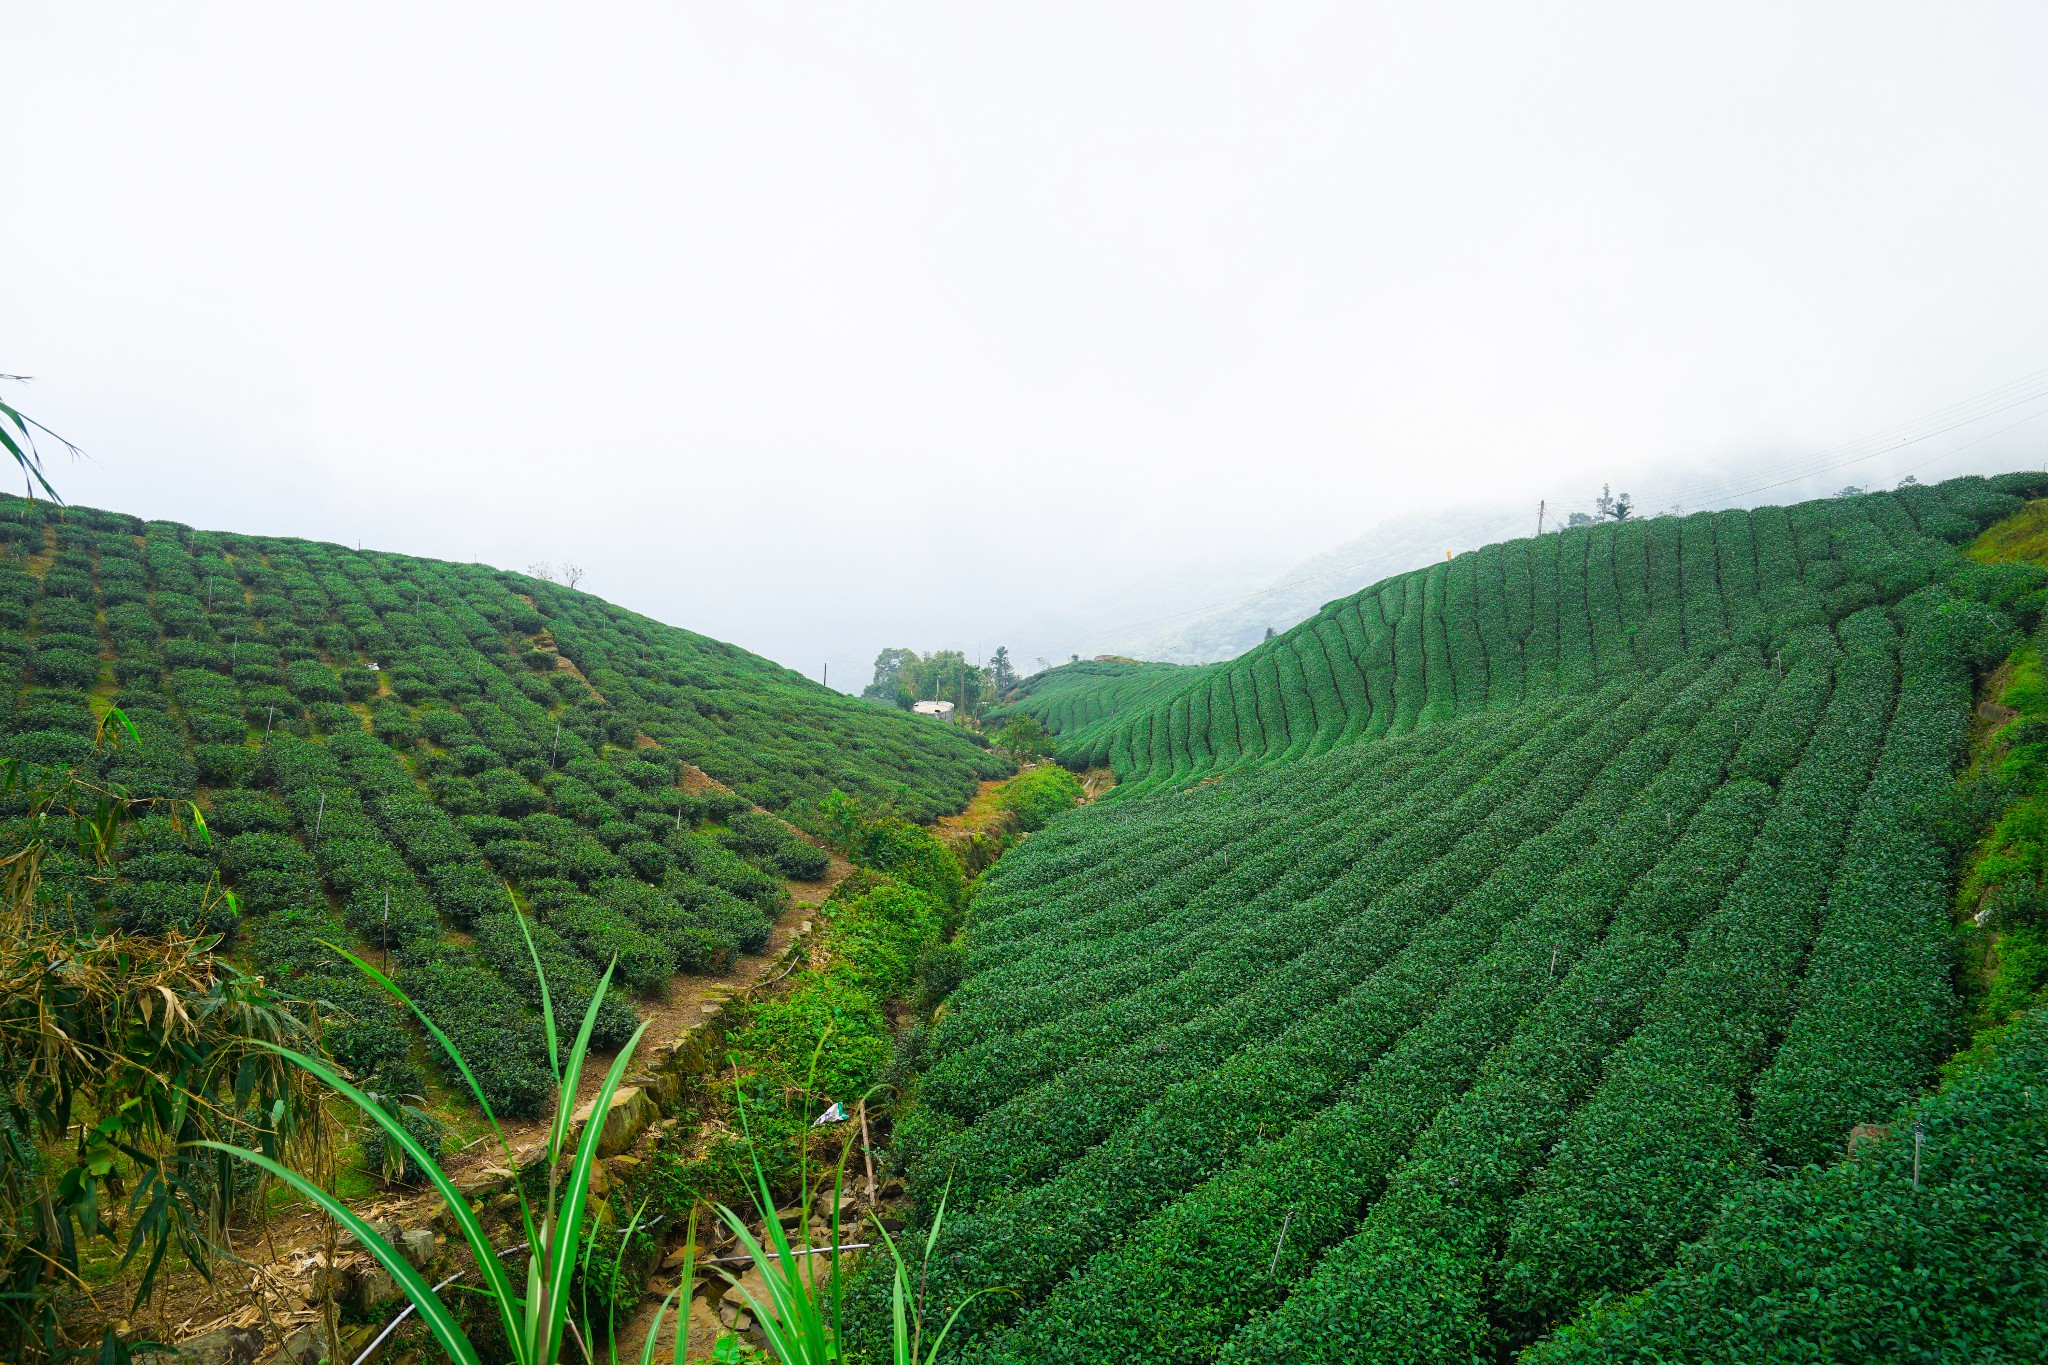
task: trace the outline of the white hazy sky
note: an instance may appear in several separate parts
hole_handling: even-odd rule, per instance
[[[1586,500],[1599,474],[1803,455],[2048,367],[2047,9],[2040,5],[865,4],[441,5],[40,4],[0,2],[7,209],[0,216],[0,369],[38,376],[10,394],[96,457],[56,472],[71,499],[214,527],[312,537],[502,565],[571,558],[601,595],[854,685],[882,644],[995,646],[1008,625],[1145,586],[1154,613],[1182,582],[1193,606],[1393,515],[1476,498]]]

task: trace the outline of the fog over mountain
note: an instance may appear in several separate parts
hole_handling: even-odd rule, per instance
[[[1526,535],[1567,526],[1573,517],[1598,518],[1603,487],[1631,499],[1631,515],[1648,516],[1792,502],[1858,489],[1890,488],[1906,477],[1932,481],[1961,472],[2048,467],[2048,423],[2032,424],[2040,406],[2019,391],[1989,394],[1975,406],[1938,410],[1915,422],[1826,449],[1799,454],[1747,452],[1720,459],[1628,468],[1600,482],[1588,475],[1564,483],[1564,494],[1518,505],[1502,500],[1475,500],[1383,518],[1358,535],[1274,571],[1251,563],[1215,566],[1209,574],[1146,580],[1122,587],[1121,595],[1044,611],[1008,632],[1035,647],[1011,652],[1025,666],[1103,654],[1189,664],[1232,658],[1260,642],[1267,630],[1282,631],[1314,614],[1324,604],[1384,578],[1496,541]]]
[[[38,377],[0,390],[93,454],[60,470],[66,497],[144,516],[510,567],[575,561],[589,592],[858,690],[885,645],[1054,658],[1143,647],[1190,657],[1227,649],[1357,584],[1313,557],[1365,538],[1377,573],[1534,525],[1538,499],[1588,509],[1604,479],[1662,508],[1685,470],[1804,458],[2048,366],[2048,188],[2024,172],[2048,137],[2043,7],[1182,5],[606,6],[590,12],[514,5],[9,5],[9,168],[20,202],[0,223],[0,371]],[[1932,442],[1867,475],[1890,482]],[[1947,469],[1991,468],[1987,444]]]

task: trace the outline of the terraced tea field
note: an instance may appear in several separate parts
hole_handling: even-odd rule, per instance
[[[2048,476],[2018,475],[1769,509],[1603,525],[1492,547],[1367,589],[1228,665],[1068,675],[1034,706],[1074,765],[1109,763],[1123,783],[1109,798],[1057,820],[984,878],[967,929],[973,970],[932,1031],[915,1109],[898,1128],[913,1193],[929,1208],[951,1190],[929,1292],[942,1309],[991,1284],[1016,1293],[974,1300],[962,1317],[965,1357],[979,1362],[1501,1360],[1614,1298],[1659,1284],[1689,1245],[1760,1220],[1788,1235],[1764,1188],[1825,1206],[1898,1169],[1898,1150],[1836,1178],[1848,1133],[1920,1101],[1966,1035],[1955,986],[1950,899],[1957,849],[1949,813],[1978,680],[2038,624],[2048,572],[1968,560],[1955,547],[2048,490]],[[1545,1347],[1558,1359],[1679,1358],[1675,1304],[1727,1292],[1696,1254],[1645,1309]],[[2011,1268],[2045,1228],[2038,1202],[1972,1242],[1927,1203],[1919,1243],[2007,1288],[2002,1312],[2040,1312],[2041,1274]],[[1875,1341],[1940,1298],[1944,1332],[1987,1322],[1985,1296],[1931,1295],[1912,1270],[1847,1260]],[[1972,1101],[2040,1111],[2020,1072],[2033,1041]],[[2041,1141],[2014,1138],[1995,1177],[2039,1189]],[[1627,1339],[1652,1355],[1602,1354]]]
[[[327,1037],[343,1062],[391,1093],[421,1089],[414,1036],[387,1001],[319,942],[342,941],[384,963],[472,1058],[499,1113],[535,1113],[548,1092],[536,980],[505,892],[509,883],[530,917],[558,1005],[581,1012],[608,961],[632,993],[656,997],[675,973],[719,971],[739,952],[758,951],[786,897],[781,878],[822,876],[827,855],[763,809],[817,828],[817,800],[835,789],[889,799],[918,820],[955,810],[1008,767],[959,731],[861,705],[734,647],[627,612],[584,593],[498,570],[288,539],[243,536],[0,498],[0,655],[17,670],[0,757],[82,768],[139,796],[200,801],[214,838],[198,842],[159,818],[141,822],[112,888],[59,864],[47,873],[43,898],[74,915],[152,934],[167,929],[218,933],[240,961],[299,995],[326,999],[347,1014]],[[606,1002],[597,1043],[616,1048],[633,1030],[634,1008],[617,996]],[[103,753],[94,735],[110,704],[132,722]]]

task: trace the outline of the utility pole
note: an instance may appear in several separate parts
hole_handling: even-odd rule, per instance
[[[1543,532],[1547,500],[1539,499],[1539,514],[1536,534],[1540,537]]]
[[[822,666],[821,677],[821,685],[829,686],[829,660]]]
[[[316,817],[316,828],[314,834],[314,839],[317,844],[324,819],[325,792],[323,788],[320,794],[319,808]]]
[[[561,725],[559,721],[551,745],[549,767],[554,768],[561,730]]]

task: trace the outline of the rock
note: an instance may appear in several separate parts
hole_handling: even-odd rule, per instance
[[[436,1231],[450,1238],[461,1238],[461,1225],[450,1206],[443,1200],[437,1200],[433,1205],[428,1220],[430,1226]],[[481,1207],[472,1201],[470,1207],[472,1213],[478,1212]]]
[[[655,1104],[639,1086],[625,1086],[614,1092],[610,1106],[602,1121],[597,1155],[604,1157],[616,1156],[630,1149],[641,1134],[658,1116]],[[596,1100],[594,1096],[574,1113],[573,1120],[579,1125],[590,1120]]]
[[[508,1187],[513,1179],[513,1171],[503,1166],[492,1165],[452,1178],[458,1192],[471,1199],[481,1198],[498,1192]]]
[[[843,1221],[854,1211],[858,1204],[858,1197],[851,1188],[842,1188],[837,1195],[836,1204]],[[829,1222],[835,1207],[834,1191],[827,1190],[820,1193],[815,1201],[818,1215]]]
[[[366,1220],[369,1229],[386,1243],[395,1246],[400,1230],[395,1222],[385,1219]],[[368,1250],[368,1244],[351,1234],[352,1238]]]
[[[740,1332],[746,1332],[753,1326],[753,1320],[750,1314],[737,1308],[730,1302],[723,1302],[717,1310],[719,1321],[727,1328]]]
[[[405,1295],[393,1277],[379,1266],[357,1273],[352,1301],[357,1310],[365,1317],[381,1317],[388,1306],[405,1301]]]
[[[682,1079],[673,1069],[662,1068],[631,1079],[631,1083],[638,1085],[647,1092],[658,1107],[667,1110],[678,1104],[682,1096]]]
[[[181,1365],[253,1365],[263,1346],[264,1334],[260,1327],[220,1329],[178,1344],[175,1356]]]
[[[437,1240],[433,1231],[427,1228],[414,1228],[401,1233],[401,1250],[410,1264],[417,1270],[424,1270],[436,1260],[438,1253]]]
[[[355,1293],[355,1275],[348,1267],[320,1267],[315,1269],[312,1280],[312,1302],[317,1305],[331,1298],[337,1302],[351,1301]]]
[[[763,1266],[756,1264],[737,1276],[737,1283],[727,1289],[724,1301],[745,1306],[749,1303],[746,1295],[751,1294],[754,1301],[766,1307],[773,1303]],[[829,1284],[830,1268],[828,1254],[795,1257],[801,1281],[816,1295],[821,1284]]]
[[[1881,1141],[1890,1135],[1890,1126],[1882,1124],[1857,1124],[1850,1130],[1847,1141],[1847,1156],[1854,1157],[1863,1145]]]
[[[289,1338],[276,1356],[272,1358],[271,1365],[319,1365],[327,1359],[326,1345],[323,1332],[316,1328],[305,1328]]]
[[[700,1300],[689,1303],[687,1314],[687,1336],[686,1359],[693,1362],[709,1360],[716,1342],[727,1330],[712,1306]],[[671,1359],[673,1322],[671,1318],[663,1327],[655,1357],[659,1361],[666,1362]]]

